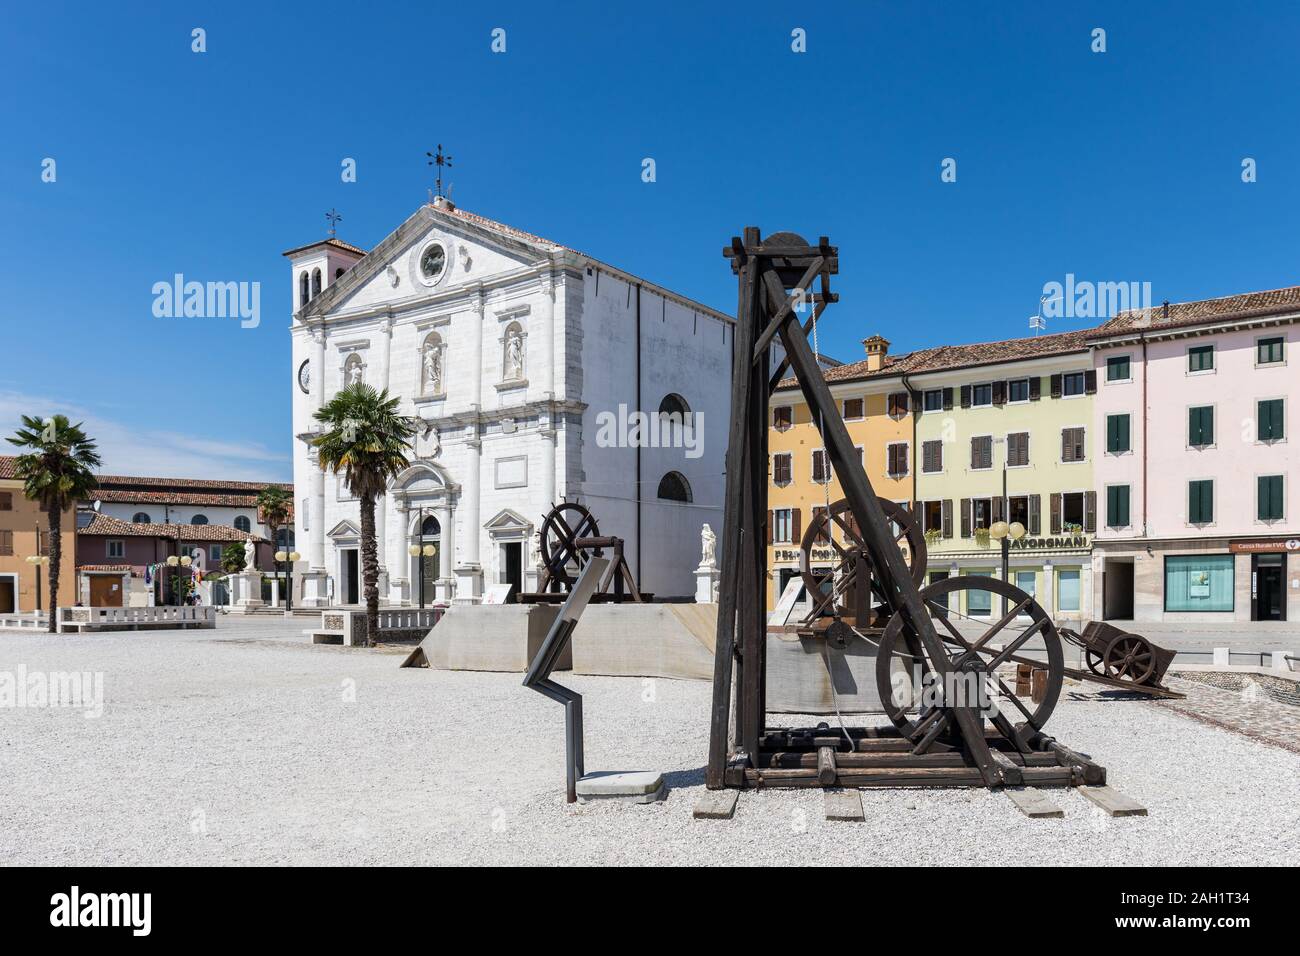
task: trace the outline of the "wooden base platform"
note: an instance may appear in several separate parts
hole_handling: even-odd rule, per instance
[[[979,787],[990,786],[957,739],[933,741],[924,753],[913,753],[915,745],[891,725],[880,727],[849,727],[846,732],[823,723],[815,728],[773,729],[760,736],[757,767],[743,754],[734,755],[726,768],[724,780],[726,787],[784,788],[807,787],[905,788],[910,787]],[[1023,752],[991,728],[985,736],[1001,779],[997,785],[1046,787],[1101,786],[1107,781],[1105,768],[1041,733],[1030,738]]]
[[[1064,675],[1078,680],[1094,682],[1115,689],[1131,691],[1153,697],[1164,699],[1185,699],[1186,695],[1159,685],[1150,685],[1138,684],[1131,681],[1124,681],[1098,675],[1086,670],[1066,667],[1064,671]]]

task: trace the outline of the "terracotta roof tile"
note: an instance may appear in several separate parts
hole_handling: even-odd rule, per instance
[[[16,460],[16,456],[0,456],[0,479],[12,479],[16,478],[15,468]]]
[[[320,245],[328,245],[364,256],[368,254],[366,250],[333,237],[314,242],[288,250],[281,254],[287,257]]]
[[[1144,310],[1131,310],[1120,313],[1091,332],[1089,339],[1097,339],[1130,332],[1155,331],[1252,318],[1300,311],[1300,285],[1278,289],[1245,293],[1216,298],[1169,304]]]
[[[1086,336],[1093,330],[1076,330],[1070,332],[964,345],[946,345],[886,357],[883,367],[876,371],[870,371],[866,360],[824,370],[824,377],[828,383],[866,380],[972,367],[1085,350],[1087,346]],[[796,388],[796,379],[790,377],[782,380],[778,389]]]
[[[205,542],[246,541],[251,535],[226,525],[190,525],[133,523],[97,513],[86,526],[78,531],[78,535],[99,535],[117,537],[152,537],[175,540],[179,529],[181,540]],[[267,539],[251,534],[256,542],[262,543]]]

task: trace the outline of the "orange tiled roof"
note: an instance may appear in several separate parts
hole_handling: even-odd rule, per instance
[[[319,245],[328,245],[364,256],[368,254],[366,250],[333,237],[306,244],[286,251],[282,255],[287,257]]]
[[[133,523],[97,513],[86,526],[78,531],[78,535],[99,535],[115,537],[152,537],[176,540],[179,529],[180,540],[208,542],[245,541],[251,536],[227,525],[193,525]],[[251,535],[257,543],[267,540],[256,535]]]
[[[1157,306],[1143,310],[1130,310],[1120,313],[1091,332],[1088,338],[1097,339],[1125,333],[1143,331],[1157,331],[1288,313],[1300,311],[1300,285],[1278,289],[1245,293],[1215,298]]]

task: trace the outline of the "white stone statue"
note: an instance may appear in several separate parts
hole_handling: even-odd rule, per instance
[[[507,343],[507,379],[522,379],[524,374],[523,342],[521,333],[517,330],[513,330],[510,334]]]
[[[705,523],[702,528],[701,536],[702,548],[702,558],[700,566],[704,568],[716,568],[716,556],[715,552],[716,542],[716,536],[709,524]]]
[[[355,385],[363,383],[363,368],[360,362],[354,362],[350,367],[348,373],[348,386]]]
[[[256,571],[256,543],[251,535],[245,543],[245,559],[244,568],[245,572],[251,572]]]
[[[431,344],[425,347],[423,359],[423,367],[425,379],[425,394],[431,394],[436,395],[442,393],[442,366],[441,349],[436,345]]]

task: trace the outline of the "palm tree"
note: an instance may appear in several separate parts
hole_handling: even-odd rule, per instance
[[[262,521],[269,528],[273,554],[281,550],[278,531],[287,520],[289,508],[290,496],[284,489],[277,486],[268,486],[257,495],[256,502]],[[280,562],[275,560],[277,580],[280,572]],[[287,604],[292,605],[292,596],[289,594]],[[284,551],[291,550],[285,543]]]
[[[373,646],[378,629],[378,567],[375,531],[375,499],[386,490],[389,481],[409,466],[408,452],[417,427],[414,420],[397,412],[400,400],[363,383],[343,388],[314,415],[325,429],[315,439],[321,467],[337,474],[342,471],[348,488],[360,501],[362,576],[367,618],[367,646]]]
[[[79,501],[88,497],[97,484],[94,472],[101,464],[95,442],[86,436],[81,423],[74,425],[63,414],[44,419],[23,415],[23,426],[8,440],[13,446],[29,450],[16,458],[15,475],[24,482],[24,494],[28,499],[38,502],[48,518],[49,540],[48,588],[50,596],[49,633],[57,632],[57,606],[61,559],[61,516]]]

